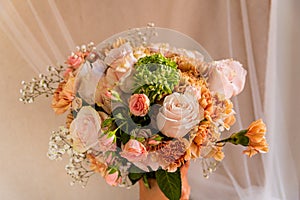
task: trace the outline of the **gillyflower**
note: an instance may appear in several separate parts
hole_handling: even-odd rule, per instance
[[[259,120],[252,122],[248,128],[249,129],[239,131],[239,132],[232,134],[230,137],[217,142],[218,143],[224,143],[229,142],[236,145],[238,144],[249,147],[247,149],[242,152],[250,157],[258,153],[264,153],[268,152],[268,145],[265,138],[266,129],[266,125],[264,123],[260,118]]]
[[[73,99],[74,101],[75,95],[75,89],[74,85],[75,81],[75,77],[71,76],[70,76],[67,81],[63,82],[58,85],[58,87],[54,93],[52,101],[52,107],[56,114],[61,114],[68,110],[71,106]]]
[[[242,152],[250,157],[251,157],[257,153],[264,153],[268,152],[268,145],[265,138],[266,126],[260,118],[259,120],[252,122],[248,128],[248,130],[246,134],[244,135],[247,136],[249,139],[249,144],[247,149]]]

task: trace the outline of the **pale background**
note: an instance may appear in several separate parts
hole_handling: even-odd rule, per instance
[[[93,41],[97,44],[113,34],[135,27],[145,26],[149,22],[154,22],[156,26],[174,29],[188,35],[196,40],[209,52],[213,59],[232,58],[239,60],[247,70],[249,65],[254,66],[257,81],[254,85],[250,85],[249,75],[244,91],[236,100],[239,104],[239,112],[243,120],[235,126],[235,130],[241,126],[245,127],[257,116],[261,116],[260,111],[253,112],[256,103],[252,98],[253,90],[259,91],[259,104],[264,105],[268,39],[271,0],[251,0],[246,1],[234,0],[151,0],[100,0],[81,0],[77,1],[71,0],[58,1],[34,0],[30,1],[20,0],[0,0],[0,70],[0,104],[1,108],[0,121],[0,199],[52,199],[138,199],[138,187],[136,186],[129,190],[122,188],[114,188],[109,186],[97,175],[93,176],[85,189],[69,185],[70,179],[64,169],[67,159],[60,162],[50,161],[46,155],[50,133],[60,125],[64,123],[64,118],[55,116],[50,107],[50,99],[41,98],[33,104],[24,105],[18,101],[19,97],[20,81],[29,80],[40,72],[44,72],[48,64],[62,63],[64,58],[74,49],[75,45],[86,43]],[[231,154],[243,157],[240,153],[241,148],[232,149],[229,145],[226,153],[225,164],[231,162],[231,167],[227,168],[221,165],[216,174],[206,181],[202,177],[202,173],[195,164],[189,173],[192,186],[192,199],[207,199],[203,197],[218,199],[244,199],[240,195],[230,192],[230,188],[240,186],[236,190],[253,186],[258,186],[265,182],[261,156],[257,156],[241,165],[239,160],[230,159]],[[300,121],[297,114],[287,122],[289,128],[284,134],[290,134],[290,146],[300,144],[299,136],[295,137],[291,134],[300,134],[295,128]],[[283,106],[290,106],[284,111],[293,113],[293,109],[299,109],[299,88],[294,91],[287,89],[282,93],[295,97],[285,101]],[[299,65],[294,68],[287,68],[288,74],[286,79],[295,81],[282,84],[288,88],[294,87],[299,83],[295,74],[299,74]],[[8,15],[13,21],[27,26],[18,26],[19,33],[15,35],[7,28]],[[294,16],[285,10],[278,13],[293,25]],[[53,9],[59,12],[66,29],[59,26],[53,13]],[[292,148],[292,155],[295,159],[296,169],[299,173],[299,156],[296,148]],[[257,173],[250,173],[250,178],[242,172],[252,167],[256,167]],[[296,36],[295,32],[278,32],[288,38]],[[286,40],[291,47],[295,43],[299,50],[299,40]],[[287,9],[294,10],[300,3],[288,4]],[[221,175],[223,187],[218,187],[218,181]],[[49,46],[55,46],[59,49],[53,53]],[[293,165],[291,165],[290,175],[295,177]],[[289,29],[284,20],[279,25]],[[249,18],[245,20],[242,15],[246,11]],[[298,63],[286,62],[285,64],[293,65]],[[295,50],[288,52],[292,54],[300,51]],[[206,194],[201,198],[201,189]],[[21,16],[15,16],[13,9]],[[39,49],[34,42],[40,43]],[[290,199],[283,195],[281,199]],[[251,38],[250,42],[244,38]],[[230,169],[229,175],[225,172]],[[224,187],[225,182],[229,188]],[[30,34],[35,40],[30,39]],[[296,107],[291,107],[292,102]],[[22,23],[17,19],[23,19]],[[284,159],[277,162],[285,162]]]

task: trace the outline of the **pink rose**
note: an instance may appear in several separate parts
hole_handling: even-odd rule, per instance
[[[125,145],[122,152],[121,151],[120,155],[128,160],[128,161],[133,162],[139,162],[145,160],[147,157],[148,152],[147,151],[144,145],[138,141],[134,139],[130,139]]]
[[[159,167],[161,167],[160,163],[158,161],[159,158],[155,152],[149,152],[145,160],[133,162],[134,165],[146,172],[154,171],[158,170]]]
[[[81,153],[86,151],[91,148],[96,147],[98,144],[98,139],[99,135],[101,132],[101,120],[96,110],[89,106],[85,106],[80,109],[80,110],[77,115],[77,116],[72,122],[70,126],[70,131],[73,142],[73,148],[77,151]]]
[[[225,95],[225,97],[229,99],[233,96],[238,95],[243,89],[245,84],[245,80],[247,72],[246,71],[238,61],[235,61],[231,59],[226,59],[228,60],[223,60],[214,62],[212,67],[210,68],[208,82],[209,89],[214,92],[217,92]]]
[[[102,135],[104,136],[100,137],[99,142],[99,150],[103,152],[112,151],[116,151],[116,145],[115,141],[116,137],[115,135],[110,136],[108,135]]]
[[[113,173],[108,173],[105,175],[105,179],[108,185],[109,184],[111,186],[117,186],[120,182],[121,184],[121,177],[119,177],[119,173],[120,172],[116,171]]]
[[[148,113],[150,104],[150,100],[148,99],[147,95],[143,94],[135,94],[131,96],[129,100],[129,108],[131,113],[136,116],[144,116]]]
[[[157,126],[160,131],[165,135],[169,137],[176,138],[183,137],[195,126],[203,119],[203,108],[199,106],[197,99],[189,93],[181,94],[177,93],[173,93],[165,98],[162,107],[161,107],[157,116]]]
[[[78,68],[82,63],[85,60],[82,57],[80,52],[74,53],[76,54],[72,53],[72,55],[68,57],[67,62],[68,65],[74,68]]]

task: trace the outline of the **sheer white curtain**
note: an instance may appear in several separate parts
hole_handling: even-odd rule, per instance
[[[266,88],[265,111],[266,119],[269,126],[269,140],[271,152],[264,161],[264,166],[266,173],[264,196],[267,198],[271,197],[274,199],[299,199],[300,179],[300,158],[298,154],[300,137],[297,133],[300,118],[298,114],[300,110],[299,102],[300,96],[299,90],[300,80],[299,60],[297,57],[300,51],[300,40],[299,35],[300,31],[299,14],[300,2],[295,0],[282,2],[284,1],[272,1],[271,25],[270,30],[268,62],[266,77]]]
[[[232,131],[247,127],[248,122],[256,118],[262,118],[266,121],[268,128],[267,136],[270,146],[270,153],[248,159],[239,152],[243,149],[226,145],[226,157],[215,173],[208,180],[201,177],[201,168],[198,162],[192,164],[189,174],[192,187],[192,199],[285,199],[289,200],[299,199],[299,180],[300,166],[299,147],[300,137],[298,133],[300,92],[298,88],[300,84],[298,76],[300,72],[299,63],[296,59],[300,51],[299,34],[299,15],[296,10],[300,8],[298,0],[278,1],[248,1],[244,0],[210,1],[191,1],[184,3],[171,0],[162,3],[157,0],[152,3],[148,1],[134,1],[136,5],[127,6],[131,1],[103,1],[99,6],[95,0],[83,1],[36,1],[32,0],[22,1],[18,0],[12,1],[0,0],[0,29],[4,39],[8,38],[10,42],[2,40],[1,52],[8,57],[1,57],[1,70],[8,67],[15,71],[18,67],[8,66],[17,64],[23,67],[24,76],[29,77],[44,71],[49,64],[63,63],[67,54],[73,50],[77,42],[101,41],[113,33],[121,31],[131,27],[144,25],[150,21],[158,22],[159,26],[185,30],[206,47],[211,54],[217,57],[223,54],[237,59],[241,57],[248,69],[248,93],[234,99],[238,120]],[[33,173],[33,176],[45,174],[42,178],[33,177],[15,172],[19,168],[10,166],[18,160],[9,155],[5,147],[7,145],[4,140],[1,144],[1,157],[10,159],[1,166],[0,192],[4,199],[32,199],[47,198],[54,199],[69,198],[76,199],[89,198],[93,199],[98,197],[121,199],[136,199],[137,187],[130,190],[109,187],[103,182],[93,179],[86,189],[71,188],[65,184],[70,180],[64,173],[64,163],[50,167],[54,163],[43,160],[40,164],[45,170],[49,170],[55,177],[49,177],[43,169],[38,169],[39,174]],[[252,46],[257,42],[253,35],[254,30],[249,5],[259,6],[260,2],[271,5],[267,65],[265,73],[259,73],[265,70],[257,62],[257,53]],[[48,136],[46,132],[38,141],[37,137],[41,130],[55,130],[54,123],[41,123],[39,131],[28,128],[24,130],[21,126],[15,129],[3,123],[0,130],[13,131],[27,131],[23,138],[30,137],[29,145],[33,142],[44,141],[34,153],[38,158],[40,150],[44,156],[46,152]],[[35,110],[32,114],[45,119],[54,119],[48,112],[52,112],[45,106],[48,102],[41,102],[47,109]],[[36,162],[30,155],[22,156],[22,148],[16,148],[15,153],[20,154],[24,168],[33,166],[26,161]],[[15,89],[19,87],[18,83],[23,79],[20,73],[14,79],[3,73],[0,83],[14,80]],[[24,108],[18,107],[18,119],[25,118],[29,115]],[[28,185],[21,185],[16,176],[23,176],[28,179]],[[219,21],[220,35],[211,29],[216,21]],[[14,139],[9,144],[19,146],[23,143]],[[190,9],[189,13],[182,13],[183,5]],[[6,177],[4,171],[13,176],[12,180]],[[219,45],[211,41],[220,39]],[[223,39],[216,38],[221,35],[225,35]],[[117,9],[123,6],[127,8],[123,10]],[[36,127],[35,122],[31,122],[32,127]],[[10,137],[21,137],[14,134]],[[3,86],[2,93],[7,90]],[[21,119],[23,123],[31,123]],[[34,188],[38,188],[39,192],[35,192]],[[239,23],[237,16],[242,18]],[[7,107],[6,112],[12,112]],[[15,48],[7,47],[12,44]],[[11,59],[6,62],[2,59]],[[266,74],[261,79],[261,74]],[[240,56],[244,51],[244,57]],[[202,11],[207,13],[201,15]],[[262,87],[261,82],[265,82]],[[117,14],[122,20],[118,19]]]

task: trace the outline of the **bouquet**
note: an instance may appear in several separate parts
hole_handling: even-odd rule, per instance
[[[144,28],[134,29],[118,35],[96,46],[92,43],[79,47],[67,59],[64,66],[48,67],[49,75],[41,74],[29,82],[23,82],[22,96],[20,100],[26,103],[32,103],[38,95],[52,96],[52,107],[55,114],[66,114],[66,123],[56,131],[51,132],[48,155],[51,160],[60,160],[64,154],[69,154],[70,160],[66,168],[67,172],[72,178],[72,183],[77,182],[85,186],[90,176],[96,174],[102,176],[109,185],[129,187],[141,179],[146,187],[150,188],[149,179],[156,179],[159,187],[166,197],[170,199],[180,199],[182,183],[180,173],[180,168],[192,159],[201,159],[203,163],[203,173],[205,177],[215,170],[216,166],[224,157],[223,148],[226,143],[245,146],[244,153],[250,157],[257,153],[268,152],[268,147],[265,137],[266,127],[262,120],[255,121],[247,128],[222,139],[222,133],[229,130],[235,121],[235,114],[231,97],[238,95],[244,88],[246,72],[239,62],[231,59],[212,61],[203,50],[198,51],[185,49],[163,42],[153,43],[151,38],[160,37],[157,31],[161,29],[151,26]]]

